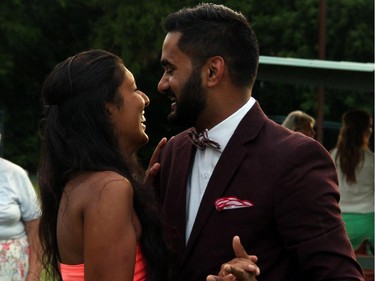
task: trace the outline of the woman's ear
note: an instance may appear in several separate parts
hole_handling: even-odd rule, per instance
[[[107,103],[109,102],[105,103],[105,107],[109,117],[112,118],[114,111],[116,107],[113,103]]]
[[[216,56],[211,58],[206,62],[205,66],[206,78],[206,82],[208,87],[212,87],[216,85],[220,82],[223,77],[225,67],[225,63],[223,58],[219,56]]]

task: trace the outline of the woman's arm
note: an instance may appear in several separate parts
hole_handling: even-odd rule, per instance
[[[90,200],[86,200],[83,213],[84,234],[83,239],[85,274],[85,280],[111,280],[132,281],[133,279],[137,238],[133,222],[133,189],[129,181],[123,178],[116,177],[114,180],[109,180],[105,186],[93,187],[94,191]]]

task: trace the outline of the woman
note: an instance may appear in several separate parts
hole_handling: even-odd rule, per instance
[[[314,126],[315,124],[315,119],[311,116],[299,110],[295,111],[290,112],[282,124],[282,126],[288,128],[293,131],[300,132],[309,137],[314,138],[315,134]]]
[[[54,279],[73,280],[166,280],[166,250],[163,243],[158,215],[151,188],[145,187],[141,181],[142,176],[135,155],[137,149],[148,142],[148,137],[145,132],[144,108],[150,103],[148,97],[137,88],[133,75],[124,65],[120,58],[104,50],[90,50],[71,57],[57,65],[47,78],[42,88],[42,97],[45,114],[43,130],[43,149],[39,171],[42,206],[42,214],[40,226],[40,235],[44,253],[44,268]]]
[[[0,158],[0,280],[8,281],[13,280],[18,280],[35,281],[40,280],[41,267],[39,257],[39,249],[38,228],[40,213],[38,198],[30,180],[25,170],[19,166],[5,159]]]
[[[332,151],[331,154],[336,164],[339,179],[340,199],[340,205],[344,222],[350,239],[354,249],[357,249],[367,238],[373,246],[374,238],[374,154],[369,148],[369,140],[372,133],[372,118],[370,114],[362,110],[351,110],[342,115],[342,125],[336,146]]]

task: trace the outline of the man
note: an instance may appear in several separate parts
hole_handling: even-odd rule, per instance
[[[158,85],[158,90],[168,96],[172,102],[169,119],[179,125],[194,126],[201,135],[196,136],[191,128],[172,138],[164,147],[160,156],[161,167],[158,180],[158,184],[168,237],[175,252],[175,280],[197,281],[204,280],[207,275],[218,273],[222,261],[233,259],[232,237],[238,235],[247,252],[256,255],[261,273],[256,279],[269,281],[334,280],[363,280],[361,269],[355,259],[341,219],[338,203],[339,198],[335,168],[326,150],[317,142],[300,134],[292,133],[267,118],[251,94],[257,70],[259,54],[255,35],[244,16],[222,5],[203,4],[191,9],[183,9],[167,17],[165,23],[166,35],[162,49],[161,62],[165,71]],[[193,140],[202,139],[204,135],[215,141],[205,148],[203,144],[193,145]]]

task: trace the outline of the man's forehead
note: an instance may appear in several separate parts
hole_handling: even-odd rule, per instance
[[[181,34],[180,32],[169,32],[166,36],[163,44],[162,51],[161,62],[163,65],[169,63],[171,63],[174,58],[181,56],[187,56],[179,49],[178,44]]]
[[[166,51],[171,50],[178,49],[178,43],[181,36],[181,33],[177,32],[168,32],[164,40],[162,51]]]

